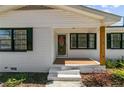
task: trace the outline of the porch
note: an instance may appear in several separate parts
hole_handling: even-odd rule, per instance
[[[56,58],[54,62],[54,64],[68,65],[99,65],[99,61],[98,63],[97,61],[90,58]]]
[[[106,57],[105,52],[105,26],[101,26],[100,28],[96,27],[91,27],[73,28],[56,28],[54,31],[54,42],[55,47],[54,45],[56,60],[55,58],[54,64],[62,64],[69,65],[67,64],[80,65],[105,65],[105,61]],[[89,59],[91,58],[99,60],[99,62],[98,62],[95,60]]]

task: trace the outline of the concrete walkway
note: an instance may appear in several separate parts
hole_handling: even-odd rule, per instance
[[[54,81],[46,85],[46,87],[84,87],[84,85],[82,85],[80,81]]]

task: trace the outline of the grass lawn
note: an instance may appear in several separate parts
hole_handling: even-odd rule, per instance
[[[47,77],[48,73],[0,73],[0,84],[1,82],[0,86],[3,87],[45,87],[45,84],[49,82],[48,80],[47,82]]]

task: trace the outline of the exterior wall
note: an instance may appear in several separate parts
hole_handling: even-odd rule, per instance
[[[61,28],[84,27],[94,27],[99,26],[99,21],[88,17],[86,16],[75,15],[75,14],[69,12],[57,10],[41,10],[43,11],[37,10],[31,10],[27,11],[11,11],[4,14],[6,15],[0,15],[0,28],[4,28],[9,27],[7,28],[13,27],[11,28],[32,27],[33,29],[33,51],[21,52],[0,52],[0,72],[15,72],[11,70],[12,67],[16,67],[17,68],[17,72],[44,72],[48,71],[49,67],[51,66],[54,61],[56,57],[55,36],[54,29],[52,28],[57,28],[63,27]],[[69,51],[69,56],[71,57],[78,56],[82,53],[82,56],[84,56],[82,52],[80,53],[78,55],[78,50],[77,52],[77,56],[75,55],[74,51]],[[94,50],[92,51],[96,53],[96,51]],[[66,29],[65,32],[67,31]],[[85,51],[87,50],[82,50]]]
[[[57,28],[59,29],[55,29],[56,36],[58,34],[62,34],[60,33],[64,34],[63,33],[67,34],[67,57],[72,58],[91,58],[96,60],[99,61],[99,29],[97,28],[74,28],[76,29],[70,28],[71,29],[67,28],[63,29],[65,28]],[[97,46],[96,47],[98,48],[94,49],[70,49],[70,33],[96,33],[97,35]]]
[[[107,46],[106,48],[106,58],[114,59],[119,58],[120,58],[124,57],[124,49],[107,49]],[[111,28],[106,28],[106,33],[124,33],[124,27],[113,27]],[[106,44],[107,45],[107,41]],[[107,37],[106,38],[107,40]]]
[[[67,56],[71,58],[83,58],[81,57],[88,58],[86,57],[91,58],[99,61],[99,24],[98,20],[91,19],[85,16],[76,16],[73,14],[64,13],[55,11],[54,12],[48,11],[14,11],[10,12],[5,15],[1,15],[0,18],[0,27],[33,27],[33,51],[23,52],[0,52],[0,72],[10,72],[13,70],[10,70],[11,67],[17,67],[17,72],[46,72],[52,64],[56,57],[56,34],[63,33],[67,34],[67,51],[68,55]],[[95,49],[88,49],[74,50],[70,49],[70,33],[97,33],[97,48]],[[106,56],[110,58],[114,58],[123,56],[124,50],[110,50],[106,49]],[[6,66],[8,69],[5,69]],[[118,33],[117,29],[115,32],[117,31]],[[119,30],[120,32],[122,31],[120,30]]]
[[[52,64],[54,59],[53,50],[52,44],[53,46],[53,39],[52,41],[53,36],[53,32],[52,28],[45,27],[37,28],[34,27],[33,34],[33,51],[21,52],[0,52],[0,72],[9,72],[13,71],[9,69],[12,67],[16,67],[17,68],[17,72],[44,72],[48,71],[49,68]],[[8,69],[5,69],[5,67],[8,67]]]

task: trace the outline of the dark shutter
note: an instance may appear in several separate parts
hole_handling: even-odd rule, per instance
[[[32,28],[28,28],[27,31],[27,50],[31,50],[29,51],[33,50],[33,29]]]
[[[109,32],[107,35],[107,49],[110,49],[111,47],[111,34]]]

